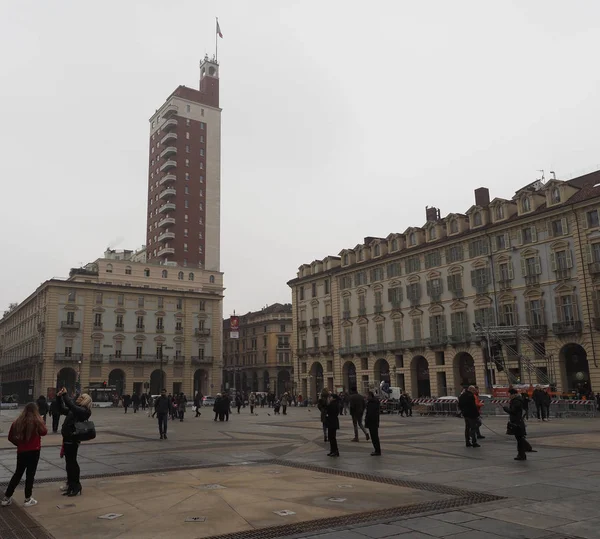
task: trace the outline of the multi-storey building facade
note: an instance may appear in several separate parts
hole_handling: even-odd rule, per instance
[[[17,393],[21,401],[52,391],[56,387],[65,386],[72,391],[77,387],[83,389],[95,384],[114,386],[119,394],[149,391],[156,395],[162,387],[174,392],[183,391],[189,396],[200,390],[205,394],[221,386],[222,326],[222,274],[202,269],[134,262],[135,256],[115,257],[109,256],[72,271],[68,280],[51,279],[45,282],[33,293],[0,320],[0,375],[4,394]]]
[[[179,265],[218,271],[220,267],[220,200],[221,110],[219,106],[219,67],[216,61],[205,57],[200,66],[201,75],[199,90],[180,85],[150,119],[147,234],[147,260],[155,262],[174,262]]]
[[[290,338],[292,333],[292,305],[276,303],[256,312],[251,312],[239,317],[239,339],[230,338],[229,320],[223,321],[223,373],[224,389],[233,389],[247,391],[272,391],[279,395],[285,391],[293,391],[293,370]]]
[[[288,283],[293,291],[293,342],[296,379],[301,393],[314,397],[323,386],[333,389],[355,385],[364,390],[386,380],[416,396],[456,394],[470,382],[483,386],[518,381],[526,383],[551,383],[561,391],[587,390],[600,387],[600,371],[595,358],[600,345],[600,171],[568,181],[535,182],[519,190],[511,199],[490,199],[487,188],[475,190],[475,204],[464,213],[452,213],[441,219],[437,208],[427,208],[427,223],[383,238],[368,238],[354,248],[300,267],[296,278]]]

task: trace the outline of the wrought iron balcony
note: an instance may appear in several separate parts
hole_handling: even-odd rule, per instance
[[[322,320],[324,326],[331,326],[333,323],[333,317],[331,316],[324,316]]]
[[[441,302],[441,293],[431,293],[430,296],[430,302],[433,303],[437,303]]]
[[[333,345],[325,345],[320,347],[320,350],[323,355],[329,355],[333,354]]]
[[[529,336],[534,337],[543,337],[547,335],[548,329],[547,325],[531,325],[533,326],[529,326]]]
[[[200,337],[209,337],[211,333],[211,330],[209,329],[199,328],[195,328],[195,336]]]
[[[102,331],[103,329],[103,324],[101,323],[94,323],[93,326],[93,330],[96,331]]]
[[[457,289],[452,289],[451,292],[452,294],[454,299],[460,299],[464,297],[464,290],[461,288],[455,288]]]
[[[160,326],[161,327],[157,326],[155,329],[156,333],[164,333],[164,327]]]
[[[449,342],[454,345],[459,344],[463,344],[470,343],[471,341],[471,334],[469,333],[463,332],[459,332],[451,335],[449,335]]]
[[[136,328],[136,332],[141,333],[143,333],[145,330],[145,325],[137,325]]]
[[[581,321],[570,321],[568,322],[561,322],[553,324],[553,333],[557,335],[578,334],[582,332],[583,325]]]
[[[477,295],[484,295],[488,293],[488,285],[486,284],[479,284],[475,286],[475,290]]]
[[[392,311],[400,311],[401,309],[401,302],[399,301],[395,301],[393,302],[392,303]]]
[[[590,273],[590,274],[595,275],[600,274],[600,262],[593,262],[589,264],[588,265],[588,269]]]
[[[526,286],[534,286],[539,284],[539,275],[529,275],[525,277],[525,282]]]
[[[362,307],[358,309],[358,315],[361,316],[366,316],[367,312],[367,311],[366,307]]]
[[[80,322],[72,322],[62,321],[61,324],[61,329],[66,330],[79,330],[81,325]]]
[[[310,319],[310,324],[311,328],[318,328],[320,324],[319,323],[319,318],[314,318]]]
[[[343,319],[345,320],[349,320],[351,317],[351,312],[349,311],[343,311]]]
[[[304,320],[300,320],[298,323],[298,327],[301,329],[306,329],[307,325],[307,322]]]
[[[288,349],[290,348],[290,344],[289,342],[285,343],[285,342],[283,343],[278,343],[277,348],[280,349]]]
[[[432,334],[429,339],[429,345],[432,347],[437,347],[444,346],[448,343],[449,339],[447,335],[445,334],[437,333],[439,334]]]
[[[192,364],[210,364],[214,363],[214,357],[212,356],[192,356],[191,359]]]
[[[338,351],[341,356],[345,356],[350,355],[354,352],[352,352],[352,347],[340,347]]]
[[[90,357],[90,362],[93,363],[99,363],[103,362],[104,356],[103,354],[91,354]]]
[[[404,345],[404,341],[393,341],[385,343],[385,351],[389,351],[401,350],[406,347]]]
[[[69,355],[62,353],[56,353],[54,357],[55,361],[69,362],[73,362],[82,361],[83,359],[83,354],[79,353],[73,353]]]
[[[383,313],[383,305],[381,304],[376,304],[374,307],[374,312],[377,316],[378,315]]]

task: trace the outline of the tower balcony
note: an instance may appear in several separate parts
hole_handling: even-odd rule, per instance
[[[162,131],[165,132],[169,132],[177,128],[178,124],[177,120],[172,118],[163,123],[161,127]]]
[[[174,115],[176,115],[178,111],[178,107],[176,105],[170,104],[164,110],[162,114],[163,119],[164,118],[169,118]]]
[[[176,180],[176,175],[174,174],[167,174],[163,176],[159,182],[159,186],[166,185],[168,185],[175,182]]]
[[[174,188],[167,188],[163,190],[162,190],[159,195],[159,199],[164,199],[168,200],[172,197],[176,197],[176,189]]]
[[[175,211],[175,209],[176,207],[174,203],[168,202],[159,207],[159,213],[163,213],[171,211]]]
[[[159,168],[160,172],[165,172],[173,169],[177,167],[177,162],[174,160],[168,160]]]
[[[177,154],[177,148],[174,146],[168,146],[161,152],[160,156],[161,160],[163,158],[168,158]]]
[[[158,241],[160,242],[168,240],[172,240],[175,238],[175,234],[174,232],[166,231],[165,232],[159,235],[158,237]]]
[[[162,228],[170,226],[175,225],[175,218],[167,216],[158,223],[158,227]]]
[[[165,145],[172,144],[176,142],[178,138],[178,136],[176,132],[169,132],[161,139],[160,143],[161,145]]]
[[[164,256],[173,255],[175,254],[175,249],[171,247],[165,247],[158,251],[157,256],[160,257]]]

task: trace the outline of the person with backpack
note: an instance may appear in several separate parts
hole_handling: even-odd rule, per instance
[[[46,418],[49,410],[49,406],[45,396],[41,395],[37,400],[36,402],[40,416],[43,418],[44,424],[46,424]]]
[[[12,504],[12,497],[24,473],[26,474],[24,507],[31,507],[38,503],[32,496],[33,486],[41,450],[41,437],[46,435],[48,431],[35,403],[28,403],[18,417],[11,425],[8,436],[8,440],[17,447],[17,463],[15,472],[12,477],[5,492],[4,498],[0,502],[2,506],[8,506]]]
[[[91,415],[92,403],[92,398],[86,393],[81,394],[74,402],[67,394],[67,390],[64,387],[58,394],[61,398],[64,405],[68,411],[62,426],[61,432],[63,439],[63,447],[67,476],[67,489],[63,495],[73,497],[82,494],[82,486],[80,482],[80,467],[77,460],[79,446],[81,442],[75,434],[75,424],[88,421]]]
[[[478,409],[475,397],[475,386],[470,386],[462,392],[458,400],[458,406],[464,419],[465,425],[465,437],[466,447],[480,448],[480,446],[477,442],[477,428],[479,416],[479,409]]]

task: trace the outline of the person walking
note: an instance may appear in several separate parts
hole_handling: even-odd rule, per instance
[[[12,497],[24,473],[26,474],[24,507],[31,507],[38,503],[32,496],[34,480],[40,456],[41,446],[41,437],[47,434],[47,427],[38,410],[38,406],[34,403],[28,403],[11,426],[8,435],[8,440],[17,447],[17,462],[16,469],[7,487],[4,497],[1,501],[1,506],[8,506],[12,504]]]
[[[480,428],[482,424],[481,417],[481,412],[483,408],[484,404],[479,398],[479,394],[480,392],[478,387],[474,386],[475,390],[474,393],[478,414],[476,430],[477,440],[485,439],[485,436],[481,434]]]
[[[340,457],[337,441],[337,430],[339,430],[339,424],[340,402],[337,394],[332,393],[326,408],[326,420],[328,435],[330,446],[330,452],[327,456],[334,457]]]
[[[52,418],[52,431],[55,435],[58,431],[60,421],[60,417],[62,413],[62,402],[59,396],[57,395],[52,401],[50,407],[50,411]]]
[[[548,390],[544,390],[546,391],[542,391],[542,405],[543,413],[544,411],[546,417],[546,421],[550,421],[550,412],[551,398],[550,394]]]
[[[159,397],[155,399],[153,418],[155,414],[158,419],[158,423],[160,439],[167,439],[167,430],[168,418],[172,409],[172,404],[170,399],[167,395],[166,389],[162,389]]]
[[[49,409],[48,403],[45,396],[41,395],[37,400],[37,402],[36,402],[40,416],[43,418],[44,424],[46,424],[46,419]]]
[[[370,437],[363,425],[363,417],[365,410],[365,400],[363,396],[359,394],[356,387],[352,387],[350,390],[349,404],[349,408],[354,430],[354,435],[353,442],[359,442],[358,428],[360,428],[365,435],[368,442]]]
[[[369,431],[374,450],[371,454],[371,456],[381,456],[381,449],[379,437],[380,413],[380,403],[373,391],[369,391],[366,408],[365,424]],[[367,441],[369,438],[367,434]]]
[[[202,395],[200,391],[198,391],[195,396],[194,399],[194,404],[196,414],[194,417],[198,418],[201,414],[201,410],[200,412],[203,403],[203,399]]]
[[[530,399],[528,394],[525,390],[521,395],[522,400],[523,404],[523,411],[524,419],[528,420],[529,418],[529,407]]]
[[[130,405],[131,401],[131,397],[127,394],[126,394],[122,396],[122,400],[124,411],[125,415],[126,414]]]
[[[516,389],[512,388],[509,391],[509,396],[510,402],[509,406],[504,406],[504,411],[509,414],[509,421],[507,427],[507,434],[513,434],[517,442],[517,449],[518,453],[514,460],[520,461],[527,460],[526,452],[536,452],[526,439],[526,429],[523,417],[523,401],[521,396]]]
[[[140,403],[140,397],[138,393],[136,391],[132,397],[133,412],[136,413],[138,411]]]
[[[317,407],[320,412],[320,419],[322,424],[324,439],[324,443],[328,443],[328,433],[326,415],[327,417],[327,408],[329,395],[329,391],[327,389],[323,389],[321,393],[317,402]]]
[[[242,397],[239,392],[238,394],[237,392],[235,399],[235,404],[237,408],[237,413],[240,414],[240,412],[243,402]]]
[[[63,495],[73,497],[82,494],[82,487],[80,481],[80,469],[77,458],[80,441],[74,437],[75,427],[76,423],[87,421],[91,417],[92,399],[89,394],[83,393],[77,398],[75,402],[67,395],[67,391],[64,387],[59,393],[62,399],[64,405],[68,411],[62,426],[61,432],[63,439],[64,456],[66,465],[67,479],[67,489]]]
[[[539,384],[534,391],[532,396],[532,400],[533,400],[536,406],[536,413],[538,421],[545,421],[544,408],[543,404],[544,398],[544,393]]]
[[[289,395],[286,391],[282,396],[281,401],[282,411],[283,415],[287,415],[287,408],[289,404],[290,398],[289,400]]]
[[[249,401],[250,411],[251,415],[254,415],[254,410],[256,403],[256,394],[253,392],[251,392],[249,396]]]
[[[178,413],[178,414],[180,422],[184,422],[184,416],[186,411],[187,403],[187,399],[184,393],[183,392],[179,395],[177,403]]]
[[[142,393],[142,394],[140,397],[140,403],[142,411],[145,411],[148,403],[148,401],[146,393]]]
[[[469,386],[469,388],[464,390],[461,394],[458,400],[458,406],[463,416],[465,424],[465,435],[466,447],[472,447],[477,448],[481,446],[477,443],[477,423],[479,416],[479,410],[478,410],[475,398],[475,390],[474,386]]]
[[[222,397],[221,393],[218,393],[215,399],[213,407],[213,411],[215,414],[214,421],[216,422],[220,416],[222,404],[221,405]]]
[[[231,410],[231,399],[227,393],[225,393],[222,397],[222,406],[223,416],[225,420],[225,421],[229,421],[229,417]],[[220,418],[221,422],[223,419]]]

